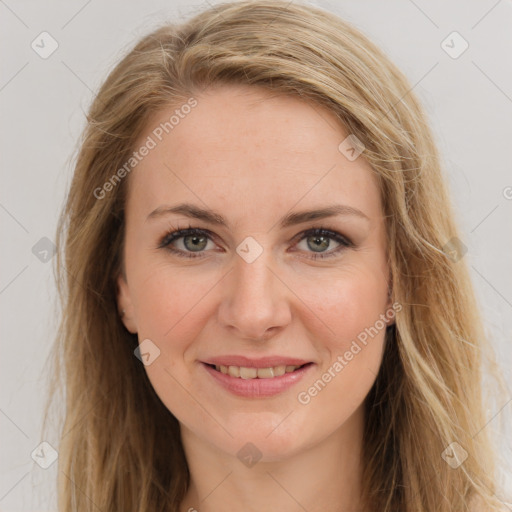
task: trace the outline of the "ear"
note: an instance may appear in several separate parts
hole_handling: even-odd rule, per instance
[[[137,325],[134,313],[134,311],[129,288],[126,278],[121,271],[117,278],[117,303],[121,319],[127,330],[133,334],[137,333]]]

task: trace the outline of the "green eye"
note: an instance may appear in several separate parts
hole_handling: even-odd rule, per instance
[[[208,241],[213,241],[209,232],[199,228],[194,228],[190,226],[189,228],[173,231],[165,235],[161,241],[158,247],[166,249],[180,257],[189,258],[196,258],[201,257],[201,253],[205,252]],[[323,228],[313,228],[300,234],[299,242],[303,240],[307,240],[307,247],[311,249],[312,255],[307,257],[314,259],[320,259],[334,257],[343,250],[350,247],[354,247],[354,244],[346,237],[335,231],[328,230]],[[333,240],[340,246],[330,251],[325,251]],[[183,239],[183,246],[185,250],[176,248],[173,244],[177,241]]]

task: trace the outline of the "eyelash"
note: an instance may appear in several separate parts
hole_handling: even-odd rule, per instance
[[[327,259],[335,256],[340,252],[347,248],[353,248],[354,244],[351,240],[337,232],[326,229],[322,227],[312,228],[301,233],[297,243],[310,236],[326,236],[340,244],[339,248],[327,253],[313,253],[309,258],[315,260]],[[208,230],[196,228],[190,226],[185,229],[180,229],[169,232],[161,239],[158,248],[163,248],[170,251],[180,257],[191,259],[200,258],[201,252],[195,253],[198,255],[187,255],[193,253],[180,250],[173,248],[170,244],[174,241],[187,236],[206,236],[213,241]]]

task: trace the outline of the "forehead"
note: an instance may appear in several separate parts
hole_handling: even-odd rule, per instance
[[[147,125],[136,146],[138,148],[151,138],[155,145],[136,166],[130,176],[128,203],[147,213],[161,204],[171,204],[185,200],[215,209],[236,214],[239,206],[248,214],[253,213],[261,216],[266,210],[271,217],[277,210],[289,210],[300,200],[300,208],[343,202],[364,211],[371,217],[380,214],[380,199],[375,178],[369,165],[362,156],[351,162],[337,147],[349,135],[335,115],[326,109],[290,96],[275,96],[257,87],[224,85],[195,96],[195,107],[182,109],[177,104],[156,114]]]

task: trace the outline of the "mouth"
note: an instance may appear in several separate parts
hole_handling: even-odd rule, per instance
[[[219,365],[212,363],[201,362],[201,366],[209,376],[207,384],[209,390],[212,384],[219,386],[233,395],[247,399],[263,399],[277,396],[290,389],[314,370],[315,362],[310,362],[298,365],[281,365],[273,367],[251,367]]]
[[[281,377],[286,374],[292,374],[312,365],[315,363],[310,362],[300,365],[282,365],[271,367],[260,368],[252,367],[217,365],[206,363],[202,363],[211,368],[217,372],[234,378],[247,380],[258,379],[275,379]]]

